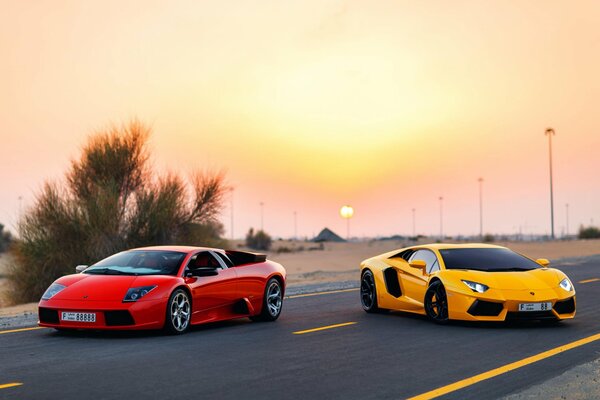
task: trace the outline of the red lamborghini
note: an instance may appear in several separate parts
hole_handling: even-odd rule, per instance
[[[194,247],[172,246],[156,246],[125,251],[109,257],[91,266],[77,266],[77,273],[59,278],[47,289],[39,303],[39,325],[63,330],[74,329],[163,329],[174,334],[184,333],[191,325],[244,317],[262,321],[275,321],[281,312],[285,287],[286,271],[280,264],[267,260],[265,255],[246,252]]]

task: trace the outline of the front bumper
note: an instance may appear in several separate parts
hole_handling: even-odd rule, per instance
[[[449,319],[475,321],[535,320],[561,320],[574,318],[576,311],[576,297],[574,292],[564,292],[564,295],[557,290],[550,289],[534,290],[497,290],[491,289],[483,293],[466,294],[462,291],[456,291],[448,290]],[[549,301],[552,305],[552,310],[542,311],[533,311],[529,312],[519,311],[519,303],[541,303]]]
[[[39,317],[38,326],[69,329],[117,330],[159,329],[163,327],[165,320],[167,299],[163,299],[125,303],[118,301],[90,301],[68,300],[55,300],[40,301],[38,313]],[[96,314],[96,322],[88,322],[62,321],[61,312],[83,312]]]

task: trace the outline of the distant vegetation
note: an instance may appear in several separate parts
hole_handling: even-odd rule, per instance
[[[0,223],[0,253],[1,253],[7,250],[10,245],[12,241],[12,236],[10,232],[4,230],[4,225]]]
[[[251,227],[246,236],[246,246],[252,249],[257,250],[261,250],[266,251],[270,249],[272,242],[271,236],[262,230],[255,231]]]
[[[36,198],[35,203],[24,215],[19,224],[19,240],[14,247],[16,263],[9,267],[10,291],[8,295],[14,303],[37,301],[50,283],[59,276],[73,272],[77,264],[90,264],[122,250],[142,246],[162,244],[181,244],[215,246],[222,245],[223,226],[215,220],[221,210],[226,189],[222,173],[196,173],[188,181],[175,173],[158,176],[149,163],[150,155],[147,145],[150,129],[137,120],[122,126],[114,126],[90,137],[79,158],[73,161],[62,182],[46,182]]]
[[[492,234],[488,233],[484,235],[483,238],[482,237],[484,243],[491,243],[495,241],[495,236]]]
[[[592,226],[586,227],[585,228],[582,224],[579,229],[578,238],[581,239],[593,239],[600,238],[600,229],[597,227]]]

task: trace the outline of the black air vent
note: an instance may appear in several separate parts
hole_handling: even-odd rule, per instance
[[[105,317],[105,322],[107,326],[120,326],[133,325],[134,321],[130,313],[126,310],[120,310],[116,311],[104,311]]]
[[[574,298],[570,298],[570,299],[564,301],[556,302],[554,306],[554,310],[559,314],[570,314],[574,312],[575,310],[575,303]]]
[[[59,323],[58,311],[56,310],[40,307],[38,313],[39,311],[39,318],[40,322],[44,323],[55,324],[59,324],[60,322]]]
[[[402,294],[398,278],[398,274],[394,268],[388,268],[383,271],[386,288],[387,292],[391,295],[395,297],[400,297]]]
[[[497,303],[479,300],[475,300],[469,309],[468,313],[474,316],[498,316],[501,312],[503,308],[503,303]]]

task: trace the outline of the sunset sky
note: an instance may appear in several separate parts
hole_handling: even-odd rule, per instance
[[[570,233],[580,225],[600,222],[600,3],[592,1],[438,1],[206,1],[0,1],[0,222],[15,230],[21,195],[24,208],[31,205],[44,180],[61,178],[91,132],[136,117],[153,127],[151,145],[158,170],[188,173],[196,169],[224,169],[234,189],[234,235],[241,238],[250,227],[260,227],[260,202],[264,202],[264,229],[275,236],[293,236],[293,211],[298,213],[298,235],[311,237],[325,226],[345,235],[345,223],[337,212],[347,203],[356,209],[350,226],[353,236],[412,234],[411,208],[416,208],[417,233],[439,234],[439,195],[444,197],[444,233],[454,235],[479,233],[478,178],[484,177],[484,231],[495,233],[550,233],[547,126],[554,128],[555,208],[557,235],[565,231],[565,204],[570,203]],[[221,215],[230,237],[230,201]]]

